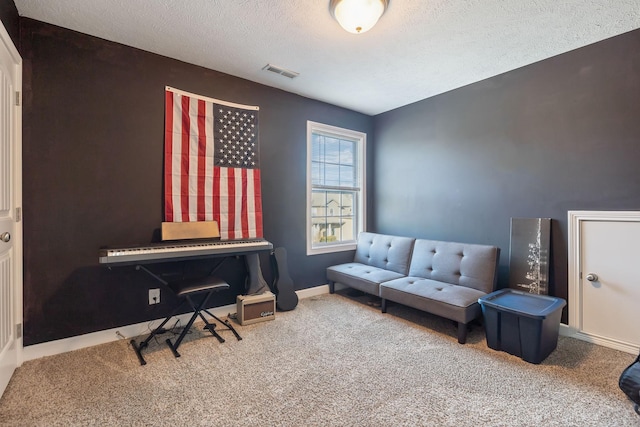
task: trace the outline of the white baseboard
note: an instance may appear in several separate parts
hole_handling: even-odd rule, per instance
[[[84,348],[124,339],[129,340],[132,338],[150,333],[151,329],[158,326],[164,318],[145,322],[77,336],[48,342],[24,347],[22,353],[22,362],[63,353]],[[209,310],[218,317],[226,317],[229,312],[236,313],[236,304],[214,308]],[[184,325],[188,321],[192,313],[187,313],[174,317]]]
[[[329,293],[329,286],[327,284],[314,287],[296,291],[296,293],[299,299],[302,299],[320,295]]]
[[[123,339],[127,340],[149,333],[152,328],[157,326],[163,319],[158,319],[150,321],[116,328],[29,346],[22,348],[20,364],[27,361],[89,347]],[[637,347],[601,339],[581,333],[561,322],[559,331],[560,335],[574,338],[633,354],[637,354],[639,350]],[[304,299],[329,293],[329,286],[325,284],[314,287],[295,291],[299,299]],[[229,313],[236,313],[236,304],[209,309],[215,315],[224,319]],[[181,324],[185,324],[189,319],[192,313],[187,313],[174,318],[180,320]],[[336,290],[343,289],[344,285],[336,283]]]
[[[21,354],[22,358],[19,364],[27,361],[89,347],[115,341],[122,339],[130,340],[132,338],[147,334],[164,319],[158,319],[145,322],[77,336],[23,347]],[[328,293],[329,289],[328,285],[323,285],[296,291],[298,298],[302,299],[324,294]],[[236,313],[236,304],[232,304],[208,310],[215,315],[222,318],[226,317],[230,313]],[[189,320],[191,313],[175,316],[184,325]]]
[[[574,329],[563,323],[560,323],[559,335],[564,336],[572,337],[574,336],[576,332]]]
[[[637,355],[640,350],[638,346],[618,341],[610,338],[600,337],[584,333],[561,323],[559,331],[560,335],[578,339],[587,342],[606,347],[632,354]]]

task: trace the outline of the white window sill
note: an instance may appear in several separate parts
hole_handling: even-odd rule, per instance
[[[352,243],[344,244],[323,246],[312,248],[307,248],[307,255],[314,255],[332,253],[342,252],[347,251],[351,251],[356,249],[356,242]]]

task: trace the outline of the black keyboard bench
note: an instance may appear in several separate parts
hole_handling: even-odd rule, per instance
[[[216,332],[216,324],[209,321],[202,313],[205,313],[223,325],[234,334],[238,341],[242,339],[228,320],[222,320],[205,308],[212,295],[217,292],[229,289],[229,284],[217,277],[211,275],[202,278],[182,280],[169,283],[142,266],[135,267],[145,271],[163,284],[178,298],[178,302],[174,309],[159,326],[155,328],[147,338],[138,345],[134,338],[130,342],[134,349],[141,365],[145,365],[146,361],[142,355],[142,350],[148,347],[149,342],[157,335],[166,332],[164,327],[172,317],[176,315],[183,306],[188,303],[193,310],[193,314],[177,339],[173,344],[170,339],[164,340],[175,357],[179,357],[178,348],[189,331],[196,319],[200,317],[204,323],[204,329],[208,330],[222,344],[225,340]]]

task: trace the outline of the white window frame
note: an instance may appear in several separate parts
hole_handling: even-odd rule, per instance
[[[357,235],[366,229],[366,139],[366,133],[324,124],[307,120],[307,204],[306,208],[307,214],[307,255],[312,255],[330,253],[352,250],[356,249],[356,243]],[[348,139],[356,142],[357,152],[357,168],[359,187],[354,201],[358,206],[355,218],[357,222],[354,239],[355,240],[346,242],[324,243],[320,245],[313,243],[312,206],[312,194],[314,186],[312,184],[312,134],[319,133],[344,139]]]

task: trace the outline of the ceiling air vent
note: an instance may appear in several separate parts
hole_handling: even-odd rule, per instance
[[[271,64],[267,64],[263,69],[264,70],[276,73],[292,79],[298,76],[300,74],[297,72],[293,71],[282,68]]]

